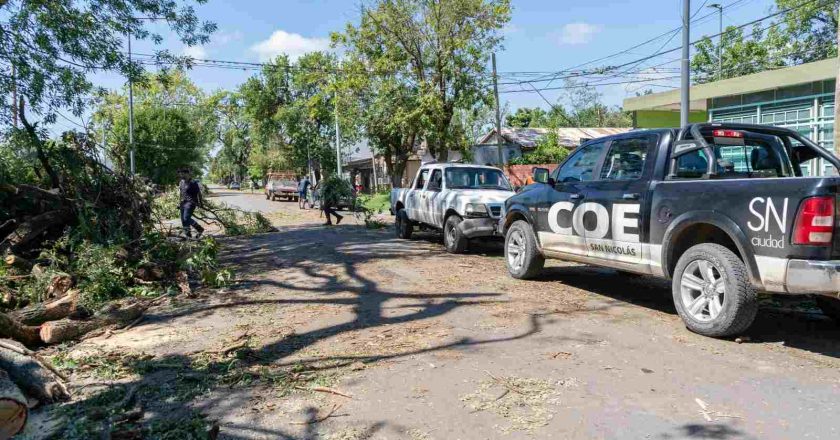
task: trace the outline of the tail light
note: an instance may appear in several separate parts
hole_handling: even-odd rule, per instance
[[[734,138],[744,138],[744,133],[734,130],[717,129],[713,131],[713,137]]]
[[[831,244],[834,230],[835,200],[833,196],[810,197],[804,200],[799,209],[796,220],[793,236],[793,243],[799,245],[826,245]]]

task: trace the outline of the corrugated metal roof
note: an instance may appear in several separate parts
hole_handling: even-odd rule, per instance
[[[580,145],[582,139],[591,139],[628,132],[633,128],[603,127],[589,127],[583,128],[566,127],[553,129],[559,135],[559,143],[563,146],[571,148]],[[514,143],[526,148],[534,148],[539,140],[547,135],[552,129],[546,128],[502,128],[502,136],[510,143]],[[479,139],[478,145],[495,143],[495,128],[491,132]]]

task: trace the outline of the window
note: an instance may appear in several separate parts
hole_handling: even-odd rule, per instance
[[[717,155],[717,172],[722,177],[748,178],[787,177],[792,175],[786,153],[778,140],[773,142],[747,138],[744,146],[716,145]]]
[[[696,150],[677,157],[675,173],[677,178],[699,178],[707,173],[708,165],[708,159],[704,150]]]
[[[605,146],[605,142],[597,142],[599,143],[589,144],[578,151],[570,158],[558,169],[556,181],[559,182],[589,181],[594,179],[594,170]]]
[[[415,189],[423,189],[428,178],[429,173],[429,169],[422,169],[419,175],[415,184]]]
[[[441,170],[437,169],[433,171],[433,172],[428,185],[427,189],[433,191],[440,191],[442,187],[442,175]]]
[[[655,144],[657,140],[657,136],[647,136],[643,137],[620,139],[613,141],[610,145],[610,149],[605,159],[600,178],[606,180],[628,180],[639,179],[642,175],[647,154],[651,146]]]
[[[470,189],[511,190],[510,185],[503,173],[500,170],[492,168],[468,167],[450,167],[445,170],[446,176],[447,188],[452,189]]]

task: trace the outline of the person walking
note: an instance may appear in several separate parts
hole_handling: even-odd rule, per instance
[[[322,182],[323,186],[321,190],[320,201],[322,209],[326,218],[325,226],[332,226],[331,215],[336,217],[336,225],[340,224],[344,217],[337,213],[335,208],[339,205],[340,200],[344,192],[349,192],[349,184],[338,177],[333,176]]]
[[[298,185],[299,205],[299,209],[305,209],[306,206],[307,196],[311,183],[307,176],[303,176],[299,181]]]
[[[179,206],[181,221],[186,237],[191,238],[192,236],[191,228],[195,228],[197,232],[196,238],[200,238],[204,232],[204,228],[199,225],[193,217],[194,210],[202,203],[200,186],[191,176],[191,170],[184,168],[179,170],[180,184],[179,182],[180,197],[180,202]]]

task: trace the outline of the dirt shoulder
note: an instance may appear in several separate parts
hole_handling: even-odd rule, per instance
[[[536,438],[840,438],[840,423],[836,416],[840,399],[840,330],[821,316],[796,309],[797,304],[768,302],[744,343],[700,337],[685,330],[673,308],[666,282],[596,268],[552,262],[537,281],[516,281],[507,276],[499,244],[477,245],[469,255],[455,256],[444,253],[438,238],[430,234],[411,241],[396,240],[390,230],[368,231],[351,217],[339,227],[323,228],[316,212],[299,210],[295,203],[263,201],[258,195],[222,194],[218,196],[244,207],[270,212],[281,232],[224,240],[223,261],[235,266],[238,282],[232,289],[202,292],[201,299],[165,304],[130,331],[81,343],[73,351],[100,359],[108,353],[131,353],[138,358],[112,380],[138,386],[140,400],[158,399],[143,417],[216,421],[220,438],[437,439]],[[103,379],[99,367],[90,367],[90,382]]]

